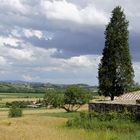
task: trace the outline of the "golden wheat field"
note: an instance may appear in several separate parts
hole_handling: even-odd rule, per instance
[[[66,118],[62,118],[54,117],[42,116],[38,114],[45,112],[51,113],[49,112],[58,112],[62,110],[53,109],[55,110],[28,110],[24,111],[24,116],[21,118],[7,118],[7,111],[0,111],[0,116],[4,116],[0,118],[0,140],[91,140],[95,139],[96,140],[100,140],[105,139],[103,140],[108,140],[109,134],[108,132],[88,132],[84,130],[80,129],[69,129],[65,127],[65,124],[67,120]]]

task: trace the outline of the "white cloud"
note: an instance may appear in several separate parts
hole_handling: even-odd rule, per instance
[[[72,66],[87,67],[85,68],[97,66],[98,64],[97,65],[98,61],[97,60],[93,58],[93,56],[78,56],[76,57],[72,57],[67,60],[64,61],[69,65]],[[98,57],[98,56],[94,56],[95,57],[99,58]]]
[[[33,57],[33,52],[31,50],[21,49],[23,50],[15,49],[14,48],[9,50],[9,55],[14,58],[20,60],[24,59],[27,60],[32,60],[33,59],[32,55]]]
[[[26,75],[22,75],[22,80],[30,82],[37,81],[41,80],[39,76],[32,76],[28,74],[24,74]]]
[[[64,1],[41,1],[41,5],[43,8],[42,12],[46,14],[47,18],[52,19],[66,20],[70,20],[70,21],[72,20],[78,22],[81,20],[79,13],[79,12],[76,6],[63,0]]]
[[[29,75],[22,75],[22,78],[26,81],[32,81],[33,79],[34,78]]]
[[[140,82],[140,62],[137,62],[133,63],[133,65],[135,73],[135,80],[136,82]]]
[[[18,38],[22,36],[21,35],[18,31],[17,29],[12,29],[11,33],[12,35],[13,36]]]
[[[27,75],[22,75],[22,79],[25,81],[31,82],[41,80],[39,76],[33,76],[26,74]]]
[[[0,46],[9,45],[16,47],[18,46],[18,43],[22,42],[22,41],[16,38],[11,36],[7,37],[0,36]]]
[[[83,19],[82,18],[83,22],[83,23],[87,24],[96,25],[103,24],[103,25],[107,24],[108,20],[108,19],[104,12],[100,11],[97,9],[96,9],[94,5],[90,5],[84,9],[82,9],[80,14]]]
[[[103,11],[96,9],[94,4],[91,4],[83,8],[78,7],[74,4],[66,1],[67,0],[57,1],[46,1],[42,0],[41,3],[42,8],[42,12],[45,14],[48,19],[52,20],[56,20],[69,21],[74,22],[80,24],[92,25],[96,25],[103,24],[103,25],[107,23],[108,19]]]
[[[1,56],[0,57],[0,65],[5,65],[7,62],[5,58]]]
[[[34,37],[34,36],[40,39],[43,37],[43,33],[41,31],[37,30],[33,30],[29,29],[31,30],[27,29],[24,29],[23,31],[24,35],[28,38],[30,37]]]
[[[26,11],[26,9],[22,3],[21,0],[0,0],[0,9],[7,9],[7,11],[11,10],[11,11],[16,12],[19,11],[17,12],[25,13]]]

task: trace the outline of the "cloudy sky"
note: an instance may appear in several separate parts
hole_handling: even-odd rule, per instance
[[[105,26],[108,22],[113,8],[118,5],[122,6],[129,22],[130,39],[129,39],[133,65],[135,72],[135,81],[140,82],[140,25],[139,27],[140,19],[140,0],[0,0],[0,71],[0,81],[5,80],[18,80],[39,82],[64,83],[68,84],[73,83],[86,83],[91,85],[98,84],[97,75],[98,66],[104,45],[104,34]]]

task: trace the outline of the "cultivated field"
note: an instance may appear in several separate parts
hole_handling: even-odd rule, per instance
[[[23,112],[23,117],[19,118],[8,118],[8,108],[0,108],[0,140],[140,140],[136,138],[140,138],[140,134],[137,132],[133,134],[126,133],[106,130],[107,131],[94,131],[81,129],[73,128],[67,128],[65,124],[68,119],[73,117],[74,116],[78,115],[78,113],[67,113],[63,110],[59,109],[48,109],[44,108],[36,109],[24,109]],[[3,104],[8,101],[19,100],[34,100],[32,101],[39,99],[35,96],[33,96],[26,98],[25,99],[26,94],[22,94],[25,96],[17,95],[19,94],[12,95],[10,92],[10,96],[8,93],[4,98],[4,94],[1,95],[2,98],[0,102],[1,103]],[[83,106],[81,110],[87,110],[88,108],[86,104],[85,106]]]

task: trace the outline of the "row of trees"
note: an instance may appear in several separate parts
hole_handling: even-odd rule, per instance
[[[68,85],[60,84],[43,83],[36,83],[22,82],[18,81],[20,82],[16,81],[18,82],[0,82],[0,93],[47,93],[45,92],[49,89],[64,90],[65,90]],[[86,84],[76,84],[76,85],[84,88],[91,91],[96,92],[97,90],[97,86],[90,86]]]
[[[8,82],[10,83],[6,82],[0,82],[0,92],[3,93],[44,93],[46,92],[46,88],[49,86],[46,84],[47,85],[43,84],[35,83],[36,84],[32,83],[19,83],[21,82],[17,83],[12,83]]]

